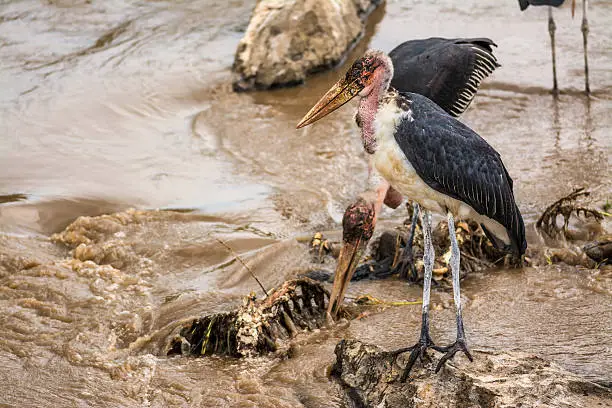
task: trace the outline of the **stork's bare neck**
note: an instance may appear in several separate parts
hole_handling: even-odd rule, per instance
[[[360,99],[357,115],[357,121],[361,126],[363,147],[370,155],[375,152],[377,145],[374,122],[378,111],[385,98],[384,97],[389,89],[389,85],[393,76],[393,65],[391,60],[386,54],[376,51],[371,51],[364,56],[364,58],[371,58],[373,68],[371,72],[368,85],[359,93]]]

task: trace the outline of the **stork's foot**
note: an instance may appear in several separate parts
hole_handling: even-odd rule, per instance
[[[396,357],[403,353],[410,352],[408,362],[405,367],[400,378],[400,382],[405,382],[409,375],[418,357],[422,361],[425,359],[430,359],[429,355],[426,352],[428,348],[435,349],[435,346],[428,334],[421,337],[418,343],[410,347],[402,348],[389,353],[395,357]]]
[[[454,357],[457,352],[461,351],[465,353],[468,359],[472,362],[473,358],[467,346],[465,338],[458,338],[454,343],[448,346],[444,347],[436,346],[431,346],[434,350],[445,353],[445,354],[439,361],[435,370],[436,374],[446,362]]]
[[[402,251],[401,258],[398,263],[392,271],[392,273],[398,273],[400,279],[407,280],[415,283],[418,279],[418,273],[414,261],[413,253],[412,252],[412,248],[407,245]]]
[[[413,245],[416,232],[416,227],[418,223],[419,209],[419,204],[413,203],[412,218],[409,232],[406,238],[404,247],[402,251],[401,258],[399,262],[392,272],[397,272],[400,279],[407,280],[414,282],[418,281],[418,275],[414,261],[413,252]]]

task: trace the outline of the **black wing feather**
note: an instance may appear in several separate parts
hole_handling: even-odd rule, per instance
[[[434,101],[451,115],[458,116],[465,111],[473,99],[482,80],[491,74],[499,65],[492,51],[492,47],[497,45],[487,38],[452,39],[436,38],[428,39],[407,41],[401,44],[389,53],[394,66],[394,76],[390,85],[401,92],[411,92],[423,95]]]
[[[401,121],[395,134],[396,141],[419,176],[433,189],[467,204],[480,214],[488,217],[498,222],[506,228],[511,241],[511,250],[516,253],[523,254],[526,247],[524,222],[513,195],[513,182],[504,165],[499,154],[482,138],[467,126],[443,111],[428,98],[412,93],[402,93],[400,97],[405,97],[412,111],[411,119],[407,118]]]

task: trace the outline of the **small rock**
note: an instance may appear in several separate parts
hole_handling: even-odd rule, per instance
[[[298,274],[298,278],[306,277],[319,282],[325,282],[332,281],[332,273],[328,271],[320,269],[316,270],[310,270],[303,274]]]
[[[398,232],[394,230],[392,231],[384,231],[381,235],[378,242],[378,249],[375,255],[375,260],[380,261],[389,258],[394,258],[396,255],[397,244],[398,238]]]
[[[588,257],[598,263],[605,263],[612,264],[612,235],[607,235],[602,237],[596,241],[588,243],[583,247],[583,249]]]
[[[390,408],[401,407],[455,407],[459,408],[478,407],[579,407],[610,406],[612,402],[612,392],[608,389],[579,377],[550,362],[529,354],[512,352],[488,353],[475,351],[473,364],[458,355],[438,373],[434,373],[435,361],[423,362],[417,361],[407,381],[403,383],[398,380],[406,363],[401,356],[395,363],[392,355],[374,346],[365,344],[355,340],[343,340],[335,347],[336,360],[331,374],[342,386],[349,406]]]
[[[360,37],[364,28],[364,20],[368,13],[383,0],[259,0],[255,8],[245,35],[238,45],[234,63],[234,71],[240,76],[234,83],[234,90],[241,91],[297,84],[304,81],[307,74],[334,66],[339,63]]]

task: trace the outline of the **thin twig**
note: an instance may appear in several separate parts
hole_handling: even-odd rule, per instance
[[[374,306],[374,305],[391,306],[400,306],[415,305],[422,304],[422,300],[412,301],[388,301],[382,300],[370,295],[366,294],[367,295],[362,295],[355,299],[355,303]]]
[[[461,257],[464,257],[473,261],[479,263],[488,267],[492,267],[496,265],[495,264],[488,261],[488,260],[480,258],[471,255],[463,251],[460,252]],[[484,258],[484,254],[483,257]]]
[[[245,268],[255,280],[257,282],[264,293],[265,298],[266,297],[268,296],[268,292],[253,272],[248,266],[232,248],[225,242],[219,238],[215,238],[215,240],[221,244],[230,251],[230,252]]]

